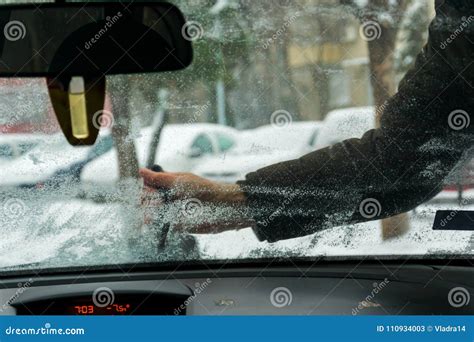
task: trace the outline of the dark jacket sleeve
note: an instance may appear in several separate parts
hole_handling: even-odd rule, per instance
[[[474,20],[472,6],[462,1],[437,2],[437,15],[430,27],[429,42],[418,56],[415,65],[402,80],[398,93],[384,105],[380,128],[369,131],[360,139],[351,139],[324,149],[316,151],[296,160],[284,162],[264,168],[248,175],[239,184],[247,195],[249,212],[256,222],[255,233],[259,239],[271,242],[303,236],[335,226],[385,218],[409,211],[437,194],[441,189],[444,180],[456,166],[473,143],[473,125],[469,122],[474,112],[474,36],[473,32]]]

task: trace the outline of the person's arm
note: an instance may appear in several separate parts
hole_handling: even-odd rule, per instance
[[[466,113],[468,121],[474,113],[474,97],[473,2],[458,0],[448,0],[445,5],[438,1],[437,16],[431,25],[429,42],[417,58],[416,64],[401,82],[398,93],[387,103],[383,111],[380,128],[368,132],[360,139],[351,139],[327,148],[313,152],[299,159],[272,165],[247,175],[246,179],[234,185],[217,184],[190,174],[153,173],[142,169],[142,175],[149,186],[173,191],[177,199],[196,198],[211,205],[229,208],[219,224],[219,214],[207,228],[197,224],[195,231],[206,233],[246,227],[252,225],[259,239],[271,242],[303,236],[334,226],[385,218],[410,210],[429,199],[440,191],[443,181],[473,143],[473,124],[458,130],[459,119]],[[453,31],[457,35],[452,39]],[[462,26],[467,21],[467,27]]]
[[[244,181],[238,183],[246,193],[248,205],[256,222],[255,231],[260,240],[275,241],[303,236],[334,226],[385,218],[409,211],[432,197],[440,191],[443,181],[473,143],[472,126],[458,130],[474,113],[473,42],[474,11],[472,3],[449,1],[449,5],[438,2],[437,15],[430,28],[429,42],[417,58],[416,65],[407,74],[401,83],[397,94],[389,100],[383,111],[380,128],[368,132],[360,139],[352,139],[309,154],[299,159],[270,166],[248,175]]]

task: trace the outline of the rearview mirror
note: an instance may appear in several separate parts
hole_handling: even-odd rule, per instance
[[[0,36],[0,77],[32,77],[79,76],[102,77],[106,75],[172,71],[183,69],[192,62],[192,46],[182,33],[185,28],[186,21],[178,8],[171,4],[158,2],[142,3],[91,3],[55,3],[0,6],[0,29],[4,32]]]

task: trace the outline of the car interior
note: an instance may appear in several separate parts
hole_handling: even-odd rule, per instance
[[[149,191],[138,170],[192,174],[221,183],[234,184],[261,168],[297,158],[355,137],[380,126],[379,116],[384,107],[378,86],[391,90],[391,97],[428,39],[428,25],[437,13],[434,0],[387,1],[370,9],[373,18],[389,18],[394,40],[376,39],[387,32],[374,20],[370,31],[357,15],[372,1],[286,0],[171,0],[167,2],[0,0],[0,94],[7,94],[7,105],[0,108],[0,315],[21,316],[52,315],[158,315],[162,316],[283,315],[472,315],[474,311],[474,186],[472,153],[461,162],[440,187],[439,191],[419,206],[393,218],[378,217],[381,205],[372,199],[366,222],[329,227],[301,237],[273,242],[260,241],[251,225],[216,231],[214,217],[228,224],[234,207],[207,206],[204,200],[192,197],[179,200],[157,186],[152,201],[143,200]],[[209,234],[194,234],[187,226],[210,222]],[[335,188],[338,202],[355,195],[343,188]],[[382,68],[391,71],[382,77],[376,73]],[[288,224],[299,230],[296,218]]]

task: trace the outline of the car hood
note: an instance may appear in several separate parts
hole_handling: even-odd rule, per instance
[[[212,158],[199,165],[194,171],[196,174],[206,177],[217,177],[234,175],[241,179],[246,174],[257,170],[266,166],[280,162],[297,158],[300,154],[295,151],[288,151],[283,153],[280,151],[266,153],[232,154],[223,155]]]
[[[0,186],[10,186],[31,185],[45,180],[54,174],[58,170],[74,164],[82,160],[85,160],[89,152],[90,148],[88,147],[74,148],[66,144],[63,150],[46,151],[43,153],[29,153],[19,158],[7,163],[1,164],[2,174],[0,181]]]

